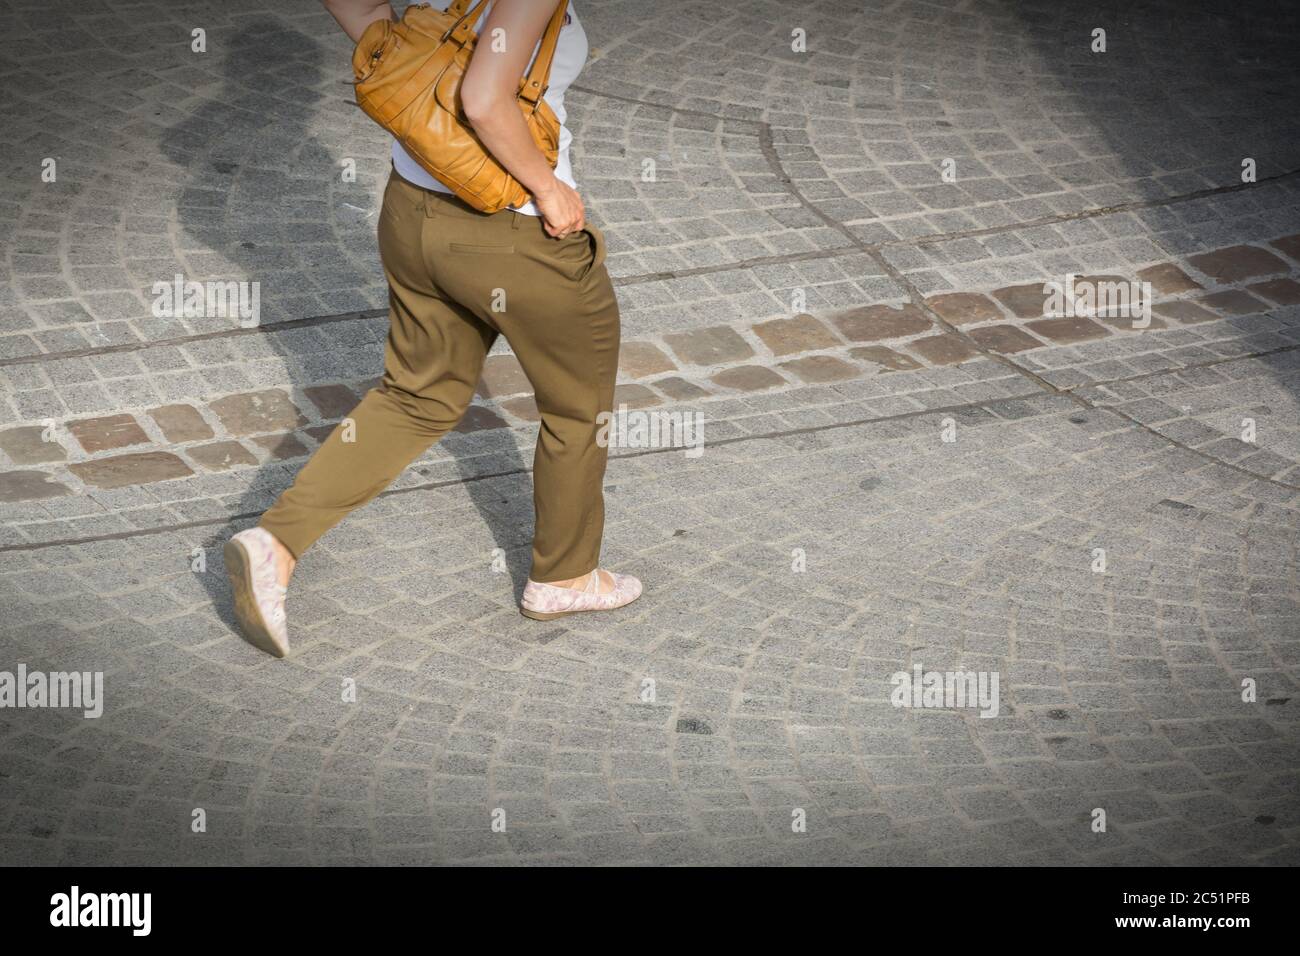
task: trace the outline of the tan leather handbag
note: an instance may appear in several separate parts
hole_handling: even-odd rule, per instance
[[[357,102],[361,109],[393,135],[418,163],[462,200],[487,214],[529,202],[531,195],[484,147],[462,112],[459,89],[478,38],[472,28],[486,0],[480,0],[467,10],[470,0],[454,0],[444,12],[425,3],[407,8],[400,22],[380,20],[368,25],[352,54]],[[547,26],[531,69],[521,80],[516,98],[533,138],[554,169],[558,159],[560,122],[543,98],[568,2],[560,0]]]

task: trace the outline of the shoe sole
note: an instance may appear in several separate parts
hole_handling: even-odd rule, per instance
[[[615,611],[629,606],[639,600],[640,595],[630,601],[615,608],[590,608],[553,612],[536,612],[521,606],[520,611],[522,615],[530,619],[540,621],[546,621],[574,614],[607,611]]]
[[[282,647],[268,629],[254,596],[251,557],[242,543],[230,540],[225,543],[223,551],[227,571],[232,589],[234,610],[243,635],[248,642],[259,649],[277,658],[285,658],[289,650],[287,643]]]

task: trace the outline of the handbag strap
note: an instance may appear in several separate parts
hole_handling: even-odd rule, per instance
[[[549,76],[553,60],[558,44],[559,34],[568,8],[568,0],[560,0],[541,39],[541,45],[520,96],[535,107],[538,101],[544,94],[549,84]]]
[[[559,0],[541,40],[541,44],[519,95],[535,108],[548,87],[549,76],[569,0]],[[458,18],[443,39],[454,34],[465,24],[465,29],[457,41],[463,42],[476,21],[478,12],[488,0],[479,0],[468,10],[471,0],[453,0],[446,12]]]

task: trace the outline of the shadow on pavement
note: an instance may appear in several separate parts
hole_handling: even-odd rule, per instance
[[[1025,121],[1050,123],[1067,134],[1071,147],[1056,141],[1034,150],[1059,181],[1088,193],[1083,209],[1224,189],[1222,204],[1198,201],[1140,209],[1146,235],[1173,258],[1246,242],[1264,243],[1276,234],[1250,234],[1252,214],[1267,220],[1270,202],[1282,195],[1264,181],[1300,171],[1300,6],[1292,4],[1225,4],[1201,0],[1138,0],[1128,3],[1061,4],[1043,1],[1007,5],[1013,29],[1033,56],[1013,64],[1018,73],[1034,70],[1038,92]],[[1283,352],[1261,360],[1297,404],[1274,411],[1281,452],[1300,463],[1300,455],[1285,447],[1300,400],[1292,353]],[[1260,351],[1267,351],[1274,317],[1294,327],[1300,318],[1295,307],[1265,305],[1260,311]],[[1243,189],[1243,161],[1253,161],[1256,188]],[[1260,421],[1259,446],[1269,448],[1267,422]],[[1251,332],[1248,316],[1232,320],[1247,334]]]

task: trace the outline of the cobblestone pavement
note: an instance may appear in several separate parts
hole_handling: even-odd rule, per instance
[[[1123,5],[873,2],[683,4],[579,0],[593,58],[569,97],[577,179],[604,232],[625,322],[619,402],[631,410],[703,415],[704,450],[618,447],[610,461],[605,565],[642,575],[648,594],[624,612],[541,624],[518,616],[532,523],[529,470],[537,414],[518,363],[499,347],[463,425],[307,555],[289,595],[294,654],[273,662],[235,635],[219,543],[266,507],[381,370],[385,296],[373,234],[388,145],[350,102],[348,43],[313,2],[12,2],[0,10],[0,242],[0,671],[103,671],[104,713],[0,709],[0,860],[18,863],[591,863],[1292,864],[1300,861],[1296,685],[1300,640],[1300,13],[1150,1]],[[261,323],[155,316],[151,287],[174,278],[261,283]],[[893,707],[894,674],[916,668],[998,675],[998,715],[970,707]],[[1053,309],[1043,283],[1138,282],[1142,314]]]

